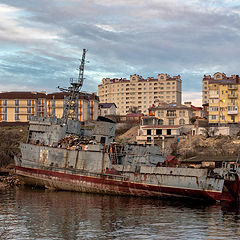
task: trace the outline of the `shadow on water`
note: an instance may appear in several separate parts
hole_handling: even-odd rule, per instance
[[[235,235],[240,235],[237,226],[240,222],[239,217],[239,208],[235,205],[206,204],[201,202],[184,199],[179,200],[173,199],[142,198],[132,197],[114,196],[58,191],[59,192],[24,187],[19,189],[9,191],[0,196],[0,205],[4,210],[2,216],[9,225],[9,230],[13,239],[19,239],[16,237],[21,235],[21,239],[113,239],[126,239],[124,238],[137,239],[145,238],[156,239],[162,238],[169,239],[188,239],[190,235],[196,239],[202,239],[208,236],[213,239],[226,239],[224,229],[227,227],[232,230],[231,240]],[[216,222],[221,228],[220,234],[216,226]],[[230,237],[228,231],[226,237]]]

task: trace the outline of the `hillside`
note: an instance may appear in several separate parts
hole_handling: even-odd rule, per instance
[[[124,133],[119,136],[116,136],[116,139],[121,141],[125,140],[123,141],[135,141],[136,139],[136,137],[138,133],[139,126],[136,126],[132,127]]]
[[[21,141],[22,142],[26,142],[28,134],[28,127],[24,126],[18,127],[0,127],[0,167],[5,166],[6,166],[11,163],[13,163],[14,155],[15,154],[17,155],[21,153],[18,147]]]

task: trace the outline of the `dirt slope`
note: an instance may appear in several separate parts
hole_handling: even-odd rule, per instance
[[[121,135],[116,138],[120,140],[131,141],[135,141],[136,139],[136,137],[138,133],[139,126],[135,126],[131,128]]]

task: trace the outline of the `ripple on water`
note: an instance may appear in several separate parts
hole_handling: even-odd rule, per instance
[[[7,233],[6,239],[116,239],[239,239],[240,233],[239,225],[240,221],[240,215],[235,205],[228,208],[217,205],[203,205],[198,203],[141,198],[122,197],[75,193],[69,192],[53,192],[25,188],[1,192],[0,197],[0,234],[4,227]]]

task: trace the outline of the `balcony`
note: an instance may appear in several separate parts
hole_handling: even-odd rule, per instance
[[[219,98],[219,94],[215,94],[211,93],[210,95],[209,93],[209,99],[215,98],[213,99]]]
[[[238,114],[238,110],[237,106],[228,106],[228,112],[226,112],[230,115],[234,115]]]
[[[169,118],[176,118],[178,116],[175,114],[167,114],[166,117]]]
[[[235,99],[238,98],[238,94],[229,94],[228,97],[229,98]]]
[[[230,90],[237,90],[237,85],[229,85],[228,88]]]

